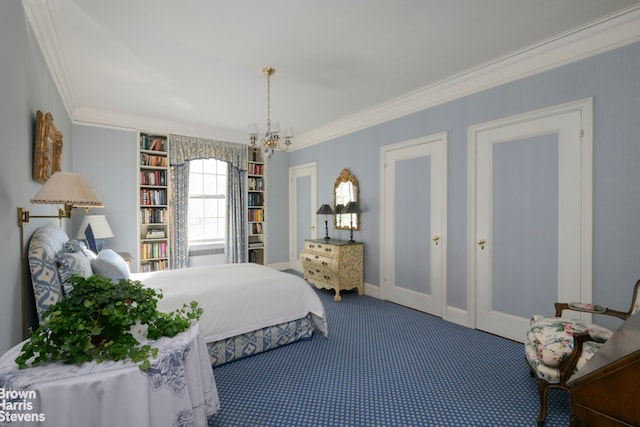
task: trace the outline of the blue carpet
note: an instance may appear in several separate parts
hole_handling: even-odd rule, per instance
[[[297,343],[213,369],[221,402],[221,410],[210,419],[209,426],[534,426],[539,406],[536,380],[529,376],[522,344],[454,324],[435,317],[388,302],[351,292],[343,293],[342,303],[333,302],[333,291],[317,290],[328,314],[330,336],[328,340],[316,334],[312,340]],[[560,390],[550,390],[546,427],[569,425],[568,396]]]

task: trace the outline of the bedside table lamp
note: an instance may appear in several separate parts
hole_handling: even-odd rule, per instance
[[[98,253],[104,246],[104,239],[115,237],[109,225],[105,215],[86,215],[83,219],[75,239],[86,239],[90,249]],[[95,241],[95,247],[92,247],[94,242],[91,242],[91,234],[93,234],[93,238]]]
[[[361,212],[357,202],[355,201],[350,201],[344,208],[342,211],[343,214],[350,214],[350,238],[349,243],[355,243],[354,239],[353,238],[353,214],[360,214]]]
[[[321,215],[325,215],[325,240],[329,240],[330,238],[328,232],[328,221],[327,216],[329,215],[333,215],[334,213],[330,205],[326,204],[322,204],[320,208],[316,213],[316,214]]]

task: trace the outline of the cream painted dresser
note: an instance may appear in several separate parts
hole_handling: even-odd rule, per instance
[[[341,301],[340,291],[357,288],[359,296],[363,294],[363,242],[350,243],[344,240],[323,239],[305,240],[305,246],[300,255],[300,260],[304,274],[304,279],[312,283],[318,288],[333,289],[335,292],[334,301]]]

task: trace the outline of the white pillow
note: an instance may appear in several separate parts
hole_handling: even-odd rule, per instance
[[[114,281],[118,281],[121,279],[128,279],[130,276],[130,271],[128,265],[120,255],[110,249],[104,249],[98,253],[97,257],[91,263],[94,274],[104,277],[109,278]]]

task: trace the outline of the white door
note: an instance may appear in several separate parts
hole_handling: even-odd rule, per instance
[[[475,326],[479,329],[522,342],[532,313],[553,314],[555,301],[590,301],[591,225],[591,153],[590,144],[585,141],[585,111],[572,104],[474,127],[470,131],[470,153],[475,152],[475,172],[476,193],[474,200],[470,200],[471,211],[476,210],[475,224],[470,224],[471,248],[470,255],[475,259]]]
[[[447,163],[446,150],[447,136],[445,132],[436,135],[382,147],[381,152],[381,174],[383,181],[381,187],[381,286],[381,298],[441,317],[445,298],[446,255],[446,185]]]
[[[292,269],[302,272],[302,267],[299,261],[299,255],[303,248],[305,239],[315,239],[317,236],[317,216],[315,213],[317,210],[317,166],[315,162],[305,164],[289,168],[289,263]]]

